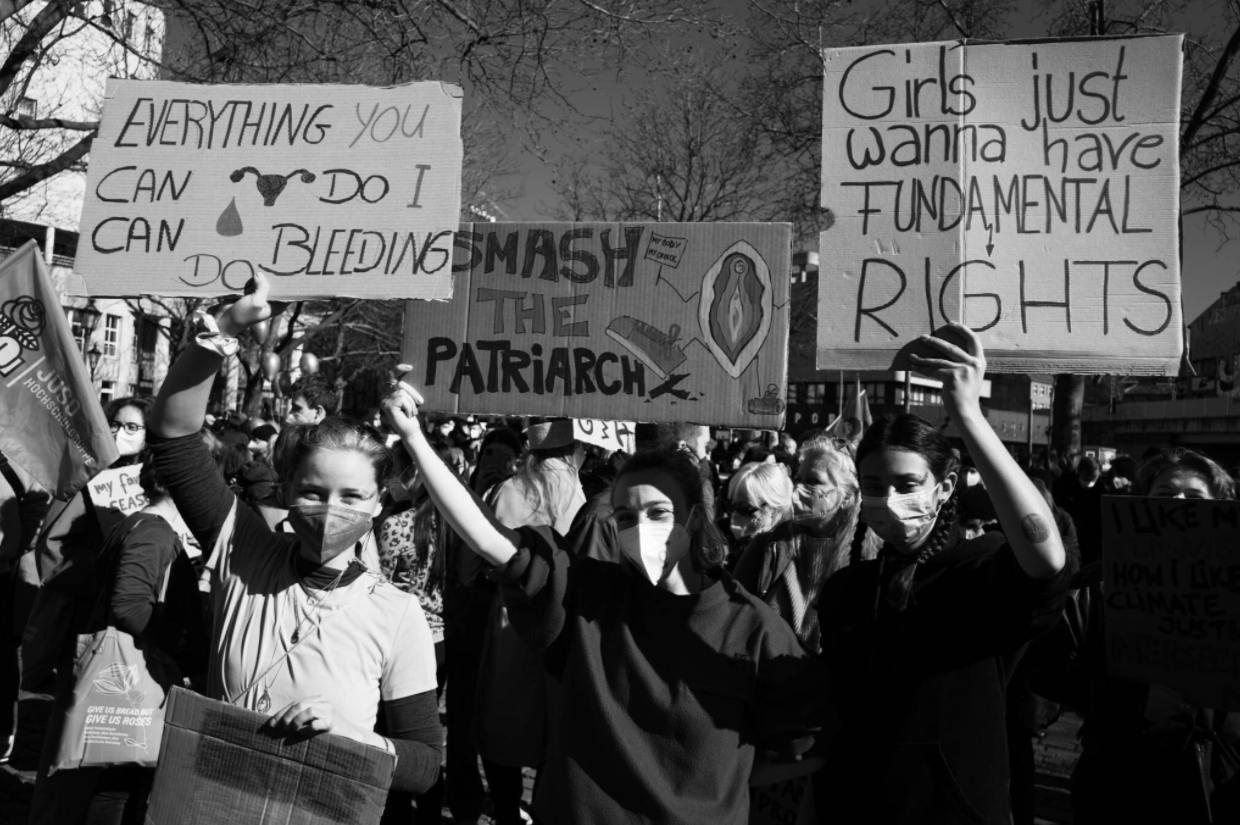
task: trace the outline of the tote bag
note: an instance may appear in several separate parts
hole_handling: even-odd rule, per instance
[[[164,722],[165,691],[151,675],[146,662],[147,654],[138,648],[130,634],[111,626],[94,634],[82,636],[79,642],[80,653],[75,663],[73,696],[65,713],[59,747],[48,772],[64,769],[126,765],[153,767],[157,764]]]
[[[132,635],[111,625],[95,632],[78,634],[74,664],[72,693],[62,713],[62,728],[56,753],[48,772],[66,769],[128,765],[151,767],[157,764],[164,723],[165,686],[179,683],[179,669],[170,657],[153,647],[140,647]],[[128,518],[110,534],[101,553],[109,584],[114,580],[120,545],[143,517]],[[105,615],[111,584],[99,589],[93,613],[97,617]],[[158,602],[164,603],[172,565],[163,572]]]

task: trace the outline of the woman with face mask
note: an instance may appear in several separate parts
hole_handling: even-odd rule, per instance
[[[787,470],[783,465],[772,462],[753,462],[742,466],[729,480],[727,490],[727,526],[732,540],[728,567],[734,567],[736,561],[753,538],[792,516],[793,486]]]
[[[625,464],[611,490],[617,548],[571,558],[551,529],[541,527],[506,528],[486,510],[437,458],[416,419],[419,395],[402,382],[383,403],[390,423],[418,463],[431,496],[454,529],[494,570],[515,628],[539,654],[543,666],[558,686],[559,705],[550,716],[547,751],[535,793],[534,815],[544,825],[614,822],[641,823],[692,822],[739,825],[748,821],[748,782],[757,750],[771,750],[793,758],[808,748],[824,685],[816,666],[786,624],[721,570],[725,543],[703,511],[701,478],[691,457],[678,450],[639,453]]]
[[[848,565],[828,580],[818,601],[824,658],[833,676],[832,705],[842,717],[839,736],[831,742],[815,794],[843,811],[866,811],[868,823],[1008,823],[1010,818],[1005,710],[1005,682],[1026,642],[1057,619],[1069,582],[1070,566],[1050,509],[986,421],[979,402],[986,362],[980,341],[967,327],[952,325],[951,334],[959,343],[925,335],[915,343],[910,359],[915,369],[943,382],[944,403],[988,489],[1002,530],[964,541],[956,522],[956,493],[961,483],[959,464],[940,429],[907,413],[875,424],[864,434],[855,453],[861,495],[858,545],[872,532],[884,541],[877,559]]]
[[[820,651],[819,623],[814,605],[822,586],[830,575],[847,563],[857,519],[858,487],[852,460],[828,441],[811,441],[800,451],[794,487],[790,479],[790,518],[777,522],[769,531],[756,535],[742,555],[734,571],[737,581],[777,611],[789,624],[810,651]]]
[[[198,336],[171,367],[150,417],[150,446],[160,474],[186,524],[209,555],[213,624],[206,694],[267,716],[264,728],[273,736],[310,736],[327,731],[387,750],[397,757],[393,789],[420,793],[432,785],[438,774],[442,736],[438,722],[435,660],[430,630],[416,598],[397,589],[359,561],[363,549],[373,546],[372,520],[379,510],[382,482],[390,476],[391,456],[370,427],[338,419],[286,429],[280,442],[283,499],[292,533],[274,532],[259,515],[239,503],[213,464],[199,435],[212,381],[240,333],[271,315],[266,277],[259,275],[254,292],[237,300]],[[374,732],[382,703],[385,736]]]
[[[52,575],[77,562],[83,553],[93,556],[112,529],[123,520],[125,514],[118,510],[96,505],[87,491],[83,490],[66,501],[53,501],[40,528],[35,547],[35,559],[40,582],[46,582]],[[125,397],[112,400],[103,411],[113,434],[120,455],[111,467],[121,467],[136,464],[146,441],[146,417],[152,401],[145,398]]]

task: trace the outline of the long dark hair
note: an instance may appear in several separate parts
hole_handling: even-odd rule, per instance
[[[698,529],[691,532],[690,556],[695,570],[701,572],[722,568],[728,552],[728,543],[705,509],[703,489],[704,480],[693,458],[685,451],[675,446],[666,446],[638,452],[628,459],[620,470],[614,483],[618,483],[625,475],[650,470],[655,470],[669,474],[680,490],[689,508],[698,506],[701,516]]]
[[[891,418],[881,418],[867,430],[857,447],[856,460],[858,467],[867,456],[880,450],[901,449],[918,454],[925,460],[936,481],[941,482],[951,474],[959,472],[960,462],[950,443],[940,430],[920,417],[910,414],[901,414]],[[932,531],[913,558],[899,557],[885,551],[880,554],[880,572],[893,564],[897,566],[888,580],[880,574],[880,595],[894,609],[901,611],[908,606],[917,567],[940,552],[957,529],[958,503],[961,484],[957,483],[948,499],[940,508]],[[868,528],[862,521],[853,535],[852,559],[859,559]]]

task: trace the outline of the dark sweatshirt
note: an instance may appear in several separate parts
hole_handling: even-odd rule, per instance
[[[724,575],[694,596],[676,596],[653,586],[630,566],[586,557],[570,558],[547,530],[522,528],[520,552],[498,573],[510,618],[521,636],[544,653],[546,667],[559,684],[560,707],[552,715],[547,753],[535,797],[535,814],[547,825],[576,825],[582,822],[744,824],[749,814],[748,783],[756,751],[801,754],[811,745],[825,690],[821,671],[780,617]]]
[[[917,569],[910,604],[903,612],[877,603],[879,560],[846,567],[828,580],[818,601],[824,656],[833,676],[833,707],[842,719],[841,733],[827,750],[828,766],[821,776],[819,797],[830,801],[825,814],[864,810],[873,825],[951,825],[955,823],[1010,823],[1006,723],[1006,683],[1027,641],[1058,620],[1072,573],[1071,566],[1059,575],[1042,581],[1026,576],[1001,533],[989,533],[969,541],[953,539],[945,549]]]

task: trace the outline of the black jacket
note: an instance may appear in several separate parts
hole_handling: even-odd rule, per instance
[[[1005,727],[1005,693],[1009,677],[1027,640],[1057,621],[1070,579],[1070,569],[1048,580],[1034,580],[1023,573],[1001,532],[966,541],[953,538],[942,551],[917,569],[909,607],[899,612],[877,599],[881,562],[873,560],[845,568],[828,581],[818,601],[824,654],[833,686],[832,706],[842,715],[839,738],[827,745],[828,767],[821,779],[819,800],[824,820],[936,825],[959,823],[1009,823],[1008,754]]]

